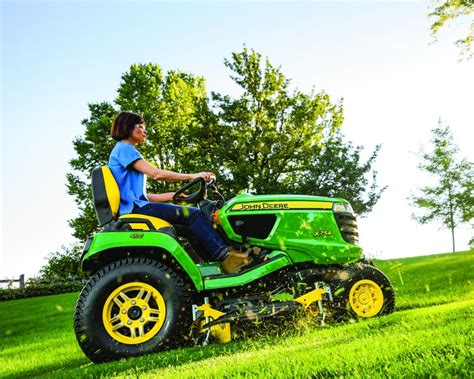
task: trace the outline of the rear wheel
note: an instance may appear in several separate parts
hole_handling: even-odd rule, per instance
[[[173,270],[162,263],[143,258],[129,258],[109,264],[94,274],[84,287],[76,304],[74,322],[76,337],[82,350],[93,362],[102,362],[115,359],[146,354],[179,344],[187,333],[191,324],[191,293],[183,281]]]
[[[346,316],[368,318],[391,313],[394,309],[395,305],[395,296],[393,288],[388,278],[379,270],[374,266],[363,263],[359,263],[337,273],[334,281],[331,286],[334,300],[333,313],[336,318],[340,318]]]

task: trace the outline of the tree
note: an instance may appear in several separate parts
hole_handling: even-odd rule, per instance
[[[219,186],[227,199],[242,191],[258,194],[269,193],[300,193],[344,197],[353,202],[354,208],[361,214],[369,212],[384,190],[377,187],[376,174],[371,168],[379,148],[375,150],[367,162],[361,162],[360,155],[362,147],[346,143],[338,132],[343,120],[343,111],[341,102],[333,104],[328,94],[314,90],[309,94],[290,90],[290,82],[281,71],[254,51],[246,48],[241,52],[232,54],[232,58],[223,62],[231,70],[231,77],[242,90],[242,96],[236,98],[212,92],[212,101],[207,97],[204,78],[171,70],[164,75],[158,65],[150,64],[132,65],[122,78],[114,105],[105,102],[89,105],[90,117],[82,121],[85,128],[84,136],[77,137],[73,142],[77,156],[69,162],[74,172],[67,174],[68,192],[74,197],[80,211],[79,216],[69,222],[76,237],[83,240],[97,229],[89,182],[90,172],[94,167],[106,164],[110,152],[115,142],[108,136],[112,121],[119,109],[137,112],[144,116],[147,127],[147,145],[138,147],[144,158],[160,168],[184,172],[212,171],[218,174]],[[170,190],[171,185],[149,180],[149,192],[162,192]],[[367,175],[372,177],[369,187]]]
[[[457,157],[459,149],[454,143],[450,128],[440,120],[438,126],[432,130],[432,136],[431,143],[434,149],[430,152],[419,152],[421,162],[418,167],[434,176],[437,182],[434,186],[425,186],[420,189],[421,194],[412,196],[411,200],[413,205],[425,211],[424,215],[417,215],[413,214],[413,218],[422,224],[437,220],[441,221],[443,226],[451,230],[452,240],[452,250],[455,251],[455,229],[460,223],[472,221],[474,214],[474,200],[473,196],[474,180],[473,164],[465,159],[459,161]]]
[[[239,98],[233,98],[213,92],[213,99],[217,107],[222,135],[220,146],[215,155],[222,163],[219,180],[224,182],[225,194],[230,195],[243,191],[257,194],[274,193],[297,193],[332,196],[341,195],[353,202],[358,213],[367,213],[379,198],[383,189],[379,191],[376,183],[376,172],[372,173],[373,180],[366,200],[362,199],[367,183],[364,175],[369,172],[377,154],[378,148],[366,163],[359,165],[361,147],[357,147],[353,150],[350,144],[346,145],[338,131],[343,121],[343,109],[341,103],[332,103],[328,94],[314,91],[306,94],[298,90],[290,91],[290,80],[285,77],[280,68],[274,67],[267,58],[264,62],[260,53],[244,48],[242,52],[232,54],[232,59],[223,61],[231,71],[231,77],[243,92]]]
[[[80,264],[80,258],[82,251],[82,244],[78,244],[68,247],[62,246],[60,250],[49,255],[47,264],[40,269],[40,280],[55,283],[62,283],[78,281],[82,279],[83,275]]]
[[[467,16],[474,12],[474,0],[436,0],[435,3],[437,4],[432,12],[428,13],[430,17],[434,18],[434,22],[431,26],[432,35],[436,35],[442,27],[444,27],[446,23],[460,17]],[[461,53],[467,55],[470,59],[472,56],[472,45],[474,38],[474,20],[471,19],[470,30],[466,36],[456,41],[456,45],[461,48]]]
[[[213,92],[213,99],[217,107],[222,133],[221,149],[217,153],[223,163],[222,175],[226,183],[225,187],[231,189],[235,192],[244,191],[255,193],[283,192],[287,189],[285,179],[289,172],[300,169],[305,158],[308,154],[310,147],[320,142],[325,132],[329,135],[339,128],[342,121],[342,105],[330,103],[329,96],[323,92],[307,95],[299,91],[291,93],[289,87],[290,82],[283,74],[280,69],[273,66],[267,58],[264,63],[260,54],[246,48],[241,53],[232,53],[232,59],[223,61],[231,71],[231,77],[242,91],[241,97],[236,99]]]
[[[303,171],[290,174],[289,186],[294,188],[294,192],[311,195],[320,195],[343,198],[349,200],[356,213],[362,215],[369,213],[387,187],[379,188],[376,179],[378,173],[371,168],[376,159],[381,146],[377,146],[366,162],[361,162],[362,146],[354,146],[349,142],[344,142],[343,137],[339,131],[323,142],[323,148],[315,147]]]

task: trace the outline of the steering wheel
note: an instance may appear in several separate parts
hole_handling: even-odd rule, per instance
[[[202,200],[206,197],[206,192],[207,188],[215,182],[215,177],[212,177],[210,181],[206,183],[202,177],[197,177],[199,178],[194,179],[181,187],[174,194],[172,198],[173,203],[180,203],[184,202],[189,203],[197,203]],[[187,196],[180,196],[188,189],[193,187],[198,184],[199,185],[199,189]]]
[[[190,203],[194,203],[198,202],[204,198],[205,194],[206,187],[205,185],[205,181],[202,177],[198,177],[187,183],[177,190],[174,194],[172,198],[173,203],[179,203],[183,202]],[[187,196],[181,196],[185,191],[194,186],[199,183],[199,189]]]

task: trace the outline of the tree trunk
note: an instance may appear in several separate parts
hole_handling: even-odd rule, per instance
[[[448,185],[448,192],[449,210],[450,226],[452,237],[452,251],[454,254],[455,250],[455,236],[454,231],[455,227],[454,220],[454,208],[451,189],[452,189],[451,185]]]
[[[455,230],[454,226],[451,227],[452,239],[452,251],[454,254],[455,250],[455,239],[454,228]]]

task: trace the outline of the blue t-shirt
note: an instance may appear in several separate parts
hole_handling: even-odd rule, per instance
[[[146,176],[133,168],[132,164],[136,161],[143,158],[136,148],[128,143],[119,141],[110,153],[108,165],[116,181],[120,191],[120,198],[119,216],[125,214],[131,213],[135,204],[141,207],[149,203],[146,193]]]

